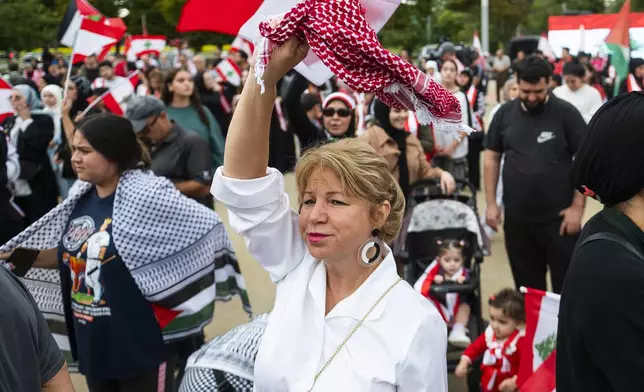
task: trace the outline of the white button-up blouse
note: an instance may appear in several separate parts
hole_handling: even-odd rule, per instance
[[[310,391],[354,392],[358,391],[447,392],[446,354],[447,334],[446,325],[434,307],[406,282],[399,282],[382,300],[313,385],[315,376],[354,327],[382,295],[398,278],[394,259],[391,252],[369,277],[354,293],[337,304],[329,313],[325,316],[326,276],[325,264],[313,258],[298,230],[298,214],[290,208],[288,195],[284,191],[284,179],[279,171],[269,168],[266,177],[249,180],[226,178],[219,167],[216,173],[212,187],[214,197],[228,206],[230,224],[234,230],[244,236],[249,250],[268,272],[276,285],[276,300],[255,361],[255,389],[261,392],[301,392]]]

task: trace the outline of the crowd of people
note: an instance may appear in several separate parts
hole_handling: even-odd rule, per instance
[[[525,316],[519,286],[547,290],[546,273],[550,272],[552,292],[561,293],[581,232],[586,196],[610,197],[606,182],[590,178],[575,165],[581,153],[602,155],[589,146],[588,129],[610,126],[595,115],[612,95],[616,79],[609,62],[581,53],[573,58],[566,49],[559,61],[548,61],[541,52],[527,56],[521,51],[514,63],[500,49],[490,59],[477,52],[469,62],[459,58],[452,44],[442,44],[438,60],[420,59],[416,71],[440,85],[460,103],[462,123],[477,131],[458,140],[420,122],[413,111],[390,108],[372,93],[354,91],[337,77],[318,87],[292,68],[306,56],[308,45],[292,38],[275,51],[263,75],[267,93],[259,93],[250,54],[239,49],[229,54],[243,74],[238,87],[214,71],[221,58],[207,59],[184,48],[174,60],[146,55],[131,63],[122,55],[89,56],[81,66],[70,66],[64,56],[45,53],[41,59],[9,64],[12,114],[0,124],[0,260],[22,280],[0,271],[0,289],[16,311],[29,310],[15,325],[36,335],[37,345],[21,337],[12,338],[13,351],[30,353],[16,367],[16,377],[0,378],[0,386],[24,392],[37,383],[59,392],[72,390],[60,348],[85,377],[90,391],[157,391],[161,384],[167,391],[251,391],[254,383],[261,391],[338,390],[447,391],[446,344],[466,349],[454,373],[461,378],[481,356],[481,387],[486,391],[515,391]],[[434,178],[445,194],[461,191],[465,183],[484,193],[486,209],[479,223],[489,238],[503,225],[507,254],[516,287],[502,290],[489,300],[490,325],[479,337],[469,334],[470,299],[459,296],[457,308],[431,295],[428,286],[445,282],[463,283],[469,278],[462,251],[468,245],[460,239],[440,240],[435,262],[417,282],[406,283],[400,228],[409,224],[410,210],[404,205],[414,182]],[[278,286],[273,311],[206,344],[202,328],[212,319],[214,301],[239,294],[248,313],[250,308],[241,272],[225,228],[214,208],[215,199],[228,207],[231,228],[245,237],[249,249]],[[101,99],[109,90],[121,86],[134,71],[141,77],[122,117],[114,114]],[[644,87],[644,60],[632,59],[630,76],[620,84],[620,93],[638,92]],[[282,175],[295,170],[300,211],[290,210]],[[559,367],[567,372],[565,391],[576,391],[579,380],[568,361]],[[560,337],[569,362],[583,344]],[[496,79],[496,104],[488,115],[488,80]],[[586,321],[564,298],[565,320]],[[236,352],[223,352],[244,333],[250,336]],[[640,193],[635,192],[608,203],[618,205]],[[632,104],[630,96],[607,105]]]

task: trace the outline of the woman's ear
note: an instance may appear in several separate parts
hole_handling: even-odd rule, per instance
[[[391,211],[391,205],[389,201],[384,201],[384,202],[380,204],[377,208],[376,213],[376,221],[377,219],[376,226],[379,227],[383,227]]]

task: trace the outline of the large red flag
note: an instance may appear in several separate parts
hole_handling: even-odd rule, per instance
[[[177,31],[181,32],[200,31],[210,31],[223,33],[233,35],[237,35],[241,28],[255,13],[263,2],[263,0],[238,0],[233,2],[221,0],[188,0],[184,6],[177,27]],[[207,12],[203,12],[206,10],[218,10],[222,11],[217,13]]]

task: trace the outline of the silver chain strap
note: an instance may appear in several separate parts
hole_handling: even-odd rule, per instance
[[[349,340],[361,326],[370,314],[376,307],[385,297],[399,282],[403,280],[402,278],[398,278],[377,300],[366,313],[363,317],[354,327],[326,362],[317,373],[314,378],[313,384],[309,390],[309,392],[312,391],[316,383],[321,375],[327,368],[333,360],[339,353]]]

